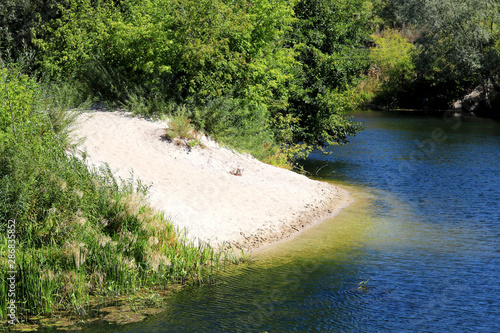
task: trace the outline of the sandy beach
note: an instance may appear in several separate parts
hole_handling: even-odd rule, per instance
[[[201,138],[202,144],[191,148],[185,145],[179,145],[164,138],[166,122],[143,119],[124,112],[109,112],[93,111],[79,115],[79,124],[75,131],[75,137],[87,138],[78,148],[87,152],[90,163],[97,165],[108,163],[115,175],[130,179],[131,172],[144,183],[151,185],[149,199],[152,205],[165,213],[168,218],[194,240],[207,242],[216,248],[226,243],[247,250],[254,250],[274,242],[290,238],[306,228],[333,216],[353,201],[348,192],[324,182],[315,181],[297,173],[262,163],[251,156],[220,147],[218,143],[206,137]],[[241,175],[232,175],[231,170],[242,169]]]

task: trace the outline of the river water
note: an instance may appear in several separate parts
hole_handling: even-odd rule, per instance
[[[306,231],[292,241],[285,242],[254,255],[254,261],[234,268],[216,286],[192,287],[171,296],[167,312],[143,322],[122,327],[94,327],[90,331],[141,332],[462,332],[500,332],[500,122],[481,119],[466,119],[373,112],[355,112],[353,117],[365,123],[367,129],[351,140],[351,145],[330,147],[331,155],[315,153],[302,165],[313,177],[332,182],[350,190],[357,201],[334,218]]]

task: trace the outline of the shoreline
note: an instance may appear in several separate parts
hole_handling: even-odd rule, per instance
[[[207,243],[216,248],[229,246],[254,253],[280,242],[292,239],[305,230],[334,216],[354,201],[348,191],[324,182],[313,180],[303,175],[258,161],[254,157],[221,147],[218,143],[204,136],[200,138],[200,145],[192,147],[165,140],[164,135],[166,122],[134,117],[129,112],[114,112],[90,111],[78,116],[79,127],[75,130],[76,138],[87,138],[78,148],[87,151],[87,161],[90,165],[97,166],[108,163],[115,176],[127,179],[139,179],[145,184],[151,185],[148,198],[153,207],[163,212],[180,230],[184,230],[189,238],[200,243]],[[236,169],[241,169],[241,175],[235,175],[231,172]]]
[[[335,216],[355,200],[346,190],[326,182],[314,180],[291,171],[263,163],[249,155],[236,152],[223,147],[206,137],[200,139],[202,145],[189,148],[164,139],[165,122],[132,117],[130,113],[91,111],[78,116],[80,126],[74,132],[74,139],[87,138],[73,153],[80,157],[86,156],[85,163],[90,167],[98,167],[107,163],[115,176],[125,179],[141,180],[144,185],[150,185],[148,200],[152,207],[165,214],[170,221],[181,231],[185,231],[189,239],[200,244],[207,243],[216,250],[231,248],[254,254],[286,241],[292,240],[307,230]],[[29,330],[51,327],[70,330],[94,323],[113,323],[119,325],[142,321],[147,317],[161,312],[159,290],[155,289],[149,290],[144,289],[133,299],[128,295],[118,298],[93,299],[88,310],[89,316],[83,319],[71,309],[59,309],[55,317],[38,317],[18,326],[14,330]],[[179,285],[174,285],[171,290],[161,291],[162,296],[172,292]],[[139,302],[154,297],[156,301],[152,304]],[[241,175],[235,175],[231,172],[236,168],[242,170]]]
[[[333,218],[337,215],[344,209],[350,206],[355,200],[349,193],[348,191],[333,185],[328,184],[331,186],[345,192],[341,202],[339,202],[339,197],[335,196],[325,200],[324,205],[306,213],[298,219],[284,228],[281,232],[267,236],[268,241],[258,244],[249,250],[250,254],[255,254],[274,246],[294,239],[309,229],[314,227],[324,222],[329,219]]]

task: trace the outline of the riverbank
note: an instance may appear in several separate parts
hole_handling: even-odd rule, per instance
[[[246,250],[255,250],[271,243],[289,238],[307,227],[335,215],[343,208],[348,206],[353,200],[346,191],[323,182],[315,181],[293,172],[262,163],[251,156],[220,147],[218,143],[204,136],[200,136],[198,144],[192,147],[166,139],[165,134],[166,122],[138,118],[124,112],[95,112],[83,113],[78,119],[79,125],[75,132],[76,138],[86,138],[79,148],[86,151],[90,162],[94,165],[108,163],[115,175],[129,179],[133,171],[133,176],[150,185],[150,202],[178,227],[186,231],[188,238],[207,243],[217,248],[227,245]]]

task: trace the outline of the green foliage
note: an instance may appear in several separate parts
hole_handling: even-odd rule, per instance
[[[438,88],[448,101],[463,94],[466,89],[474,88],[480,83],[486,88],[490,82],[495,82],[500,73],[500,50],[497,45],[500,37],[500,8],[497,0],[443,1],[431,0],[419,1],[396,1],[399,17],[406,22],[413,24],[422,32],[417,40],[419,52],[416,62],[420,84]]]
[[[190,120],[186,114],[185,109],[184,111],[170,117],[168,126],[166,130],[166,134],[168,138],[173,139],[177,138],[180,139],[194,139],[195,132]]]
[[[69,0],[64,2],[53,4],[60,13],[60,17],[48,21],[35,29],[33,42],[38,51],[41,71],[47,77],[59,79],[68,75],[80,78],[89,73],[90,69],[99,63],[106,47],[105,42],[109,37],[108,31],[114,19],[119,18],[119,12],[114,7],[113,2],[104,0],[100,1],[84,0]]]
[[[14,113],[14,127],[17,128],[28,122],[33,121],[33,110],[43,110],[47,122],[44,121],[49,128],[40,128],[39,131],[44,131],[51,130],[60,137],[65,146],[69,145],[70,138],[71,126],[79,113],[75,110],[72,112],[67,112],[68,109],[78,107],[85,107],[89,105],[89,100],[83,100],[82,87],[76,82],[72,83],[64,82],[37,84],[35,80],[20,72],[17,65],[11,65],[3,70],[4,75],[0,74],[0,97],[3,102],[0,106],[0,141],[5,140],[12,133],[12,123],[11,106]],[[6,86],[4,79],[6,79]]]
[[[239,98],[250,98],[265,103],[270,96],[269,88],[277,88],[279,83],[286,79],[280,68],[291,62],[290,50],[277,48],[280,38],[291,17],[291,9],[283,2],[271,5],[269,1],[259,0],[248,6],[243,2],[230,5],[222,1],[177,1],[173,0],[123,1],[116,5],[109,1],[71,0],[68,7],[64,9],[62,18],[45,25],[40,30],[35,43],[42,53],[42,67],[45,72],[56,76],[62,73],[76,73],[77,77],[88,77],[89,72],[95,72],[91,67],[99,68],[101,72],[126,73],[129,83],[139,84],[148,92],[154,91],[169,92],[169,98],[177,102],[192,100],[199,102],[208,97],[214,98],[233,93]]]
[[[360,125],[342,116],[347,106],[357,104],[354,96],[348,92],[356,79],[366,67],[368,63],[366,54],[363,48],[363,43],[366,37],[366,30],[364,26],[367,19],[366,13],[362,10],[364,1],[360,0],[326,1],[310,0],[302,0],[294,8],[297,19],[290,34],[290,42],[297,51],[297,59],[300,63],[296,71],[296,89],[292,90],[288,111],[295,118],[299,120],[298,130],[295,134],[294,142],[304,142],[316,146],[332,144],[346,143],[348,135],[353,135],[361,129]]]
[[[78,82],[59,81],[45,82],[40,84],[40,90],[41,92],[37,107],[45,112],[48,118],[52,131],[58,136],[63,146],[68,148],[78,143],[71,135],[76,125],[76,118],[80,115],[81,111],[89,108],[91,103],[91,99],[84,85]]]
[[[272,145],[274,154],[300,143],[316,146],[346,142],[348,136],[358,132],[361,127],[340,115],[347,105],[355,105],[357,100],[348,92],[367,63],[367,56],[361,49],[367,36],[366,25],[370,13],[365,0],[321,1],[284,1],[258,0],[254,1],[134,0],[113,1],[69,0],[57,6],[60,14],[56,19],[45,21],[35,29],[34,43],[40,56],[39,66],[44,74],[55,79],[69,75],[92,89],[92,94],[102,99],[113,99],[131,107],[135,112],[151,114],[166,113],[180,105],[187,107],[190,119],[196,127],[232,145],[240,145],[243,150],[259,150]],[[279,121],[280,117],[293,120],[288,127]]]
[[[416,54],[416,48],[396,30],[385,30],[383,35],[371,35],[376,46],[370,50],[370,57],[376,67],[375,72],[379,81],[378,85],[376,101],[385,105],[396,106],[400,106],[405,102],[400,100],[405,93],[412,88],[411,84],[413,83],[416,74],[413,60]]]
[[[377,32],[382,31],[387,28],[393,28],[398,25],[398,22],[395,13],[394,1],[390,0],[373,0],[365,2],[365,10],[369,13],[370,19],[369,17],[368,23],[372,32]]]
[[[28,67],[33,65],[33,58],[32,54],[26,59],[26,55],[31,53],[28,50],[31,43],[31,29],[36,26],[38,14],[36,13],[46,12],[48,8],[44,5],[49,1],[17,0],[5,0],[0,3],[0,54],[3,58],[11,61],[15,60],[19,63],[21,59],[28,60]]]
[[[382,36],[373,35],[372,37],[377,47],[371,49],[370,57],[381,71],[390,77],[394,77],[400,83],[409,80],[413,77],[415,67],[412,62],[415,49],[413,44],[409,43],[407,39],[401,36],[397,31],[391,30],[386,30]]]
[[[37,99],[39,92],[35,81],[31,79],[27,76],[22,74],[15,68],[7,69],[8,68],[1,69],[0,78],[0,143],[4,143],[6,136],[12,134],[12,121],[11,108],[16,111],[14,118],[14,127],[18,127],[25,122],[29,121],[28,119],[29,115],[33,108],[34,104]]]
[[[88,167],[88,161],[76,151],[68,151],[61,135],[70,119],[57,121],[38,99],[42,96],[38,87],[33,81],[9,69],[6,74],[9,78],[8,87],[13,96],[14,114],[16,118],[16,137],[8,125],[8,113],[4,106],[1,110],[3,142],[0,146],[0,222],[0,277],[5,281],[8,264],[7,220],[15,220],[17,278],[16,289],[16,301],[26,309],[21,315],[49,314],[62,306],[80,312],[87,306],[89,295],[114,295],[133,292],[137,289],[191,281],[198,283],[211,279],[223,258],[208,247],[198,246],[190,242],[160,213],[152,209],[144,199],[146,187],[139,183],[115,179],[109,168],[93,169]],[[0,318],[5,319],[6,309],[4,305],[0,310]]]
[[[268,108],[264,105],[250,101],[230,98],[222,98],[211,101],[204,106],[191,106],[191,117],[195,126],[204,130],[213,135],[213,137],[231,146],[236,147],[244,151],[254,153],[261,155],[259,151],[265,143],[270,144],[274,144],[272,134],[268,128],[269,114]]]

